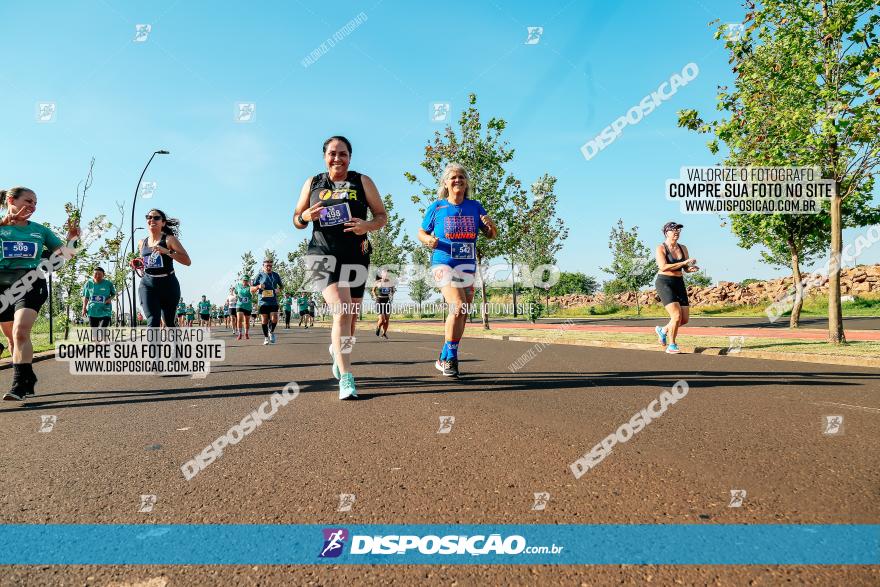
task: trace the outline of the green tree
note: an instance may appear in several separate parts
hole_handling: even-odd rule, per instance
[[[735,77],[734,88],[719,87],[718,108],[729,116],[706,124],[693,109],[679,112],[679,125],[716,135],[708,145],[713,152],[718,152],[718,140],[726,144],[730,152],[729,161],[741,164],[760,164],[816,165],[824,178],[834,179],[836,191],[827,208],[831,229],[826,233],[829,243],[829,341],[836,343],[845,342],[840,301],[840,266],[843,228],[877,222],[878,210],[870,205],[874,179],[880,158],[880,98],[872,96],[880,86],[880,51],[875,30],[880,19],[877,0],[763,0],[760,4],[747,0],[743,35],[725,39]],[[724,27],[719,27],[716,37],[724,35]]]
[[[532,202],[525,215],[524,232],[519,251],[519,259],[525,263],[531,272],[541,265],[557,265],[557,256],[563,246],[563,242],[567,239],[569,231],[564,222],[557,214],[558,200],[554,190],[557,179],[549,174],[545,174],[531,185]],[[549,298],[550,290],[549,284],[545,289],[545,296]],[[514,308],[516,308],[516,300],[514,296]],[[533,315],[535,302],[530,300],[533,305]],[[530,287],[534,290],[533,282]]]
[[[579,272],[561,272],[558,282],[550,288],[550,295],[559,296],[570,294],[578,294],[593,295],[599,288],[599,284],[595,278]]]
[[[762,246],[761,257],[762,261],[771,265],[791,268],[795,295],[790,317],[790,328],[798,328],[803,302],[804,289],[801,266],[810,263],[826,249],[830,242],[830,216],[827,210],[815,215],[791,215],[779,214],[765,215],[753,214],[731,215],[731,229],[738,238],[738,246],[749,249],[757,245]]]
[[[627,231],[621,218],[616,227],[612,228],[609,239],[609,248],[612,254],[611,266],[601,269],[613,277],[606,285],[606,293],[611,294],[623,292],[635,292],[637,314],[640,315],[640,304],[638,298],[638,291],[643,287],[651,283],[658,269],[653,253],[639,238],[637,226]]]
[[[402,264],[406,262],[408,251],[412,241],[403,233],[404,219],[394,209],[394,203],[391,194],[386,194],[382,199],[387,212],[388,222],[379,230],[369,233],[370,240],[372,247],[371,264],[375,266]],[[372,219],[372,214],[368,212],[368,217]]]
[[[242,255],[241,260],[242,264],[236,279],[236,286],[240,283],[241,279],[246,276],[250,279],[253,277],[256,264],[256,260],[252,252],[250,250]]]
[[[704,272],[706,271],[702,269],[692,273],[683,273],[685,281],[687,286],[704,287],[708,287],[712,286],[713,282],[712,278]]]
[[[411,196],[412,200],[423,214],[428,205],[436,199],[437,184],[444,168],[449,162],[458,162],[469,171],[471,192],[482,204],[499,229],[498,238],[491,240],[480,238],[477,244],[477,262],[480,266],[484,260],[500,257],[510,261],[519,248],[523,232],[521,226],[527,204],[525,191],[520,182],[504,168],[513,159],[514,151],[502,137],[507,124],[503,119],[491,117],[484,129],[476,103],[476,94],[469,94],[469,107],[463,111],[458,122],[458,132],[449,125],[442,132],[436,131],[433,139],[425,148],[424,158],[420,165],[431,176],[430,185],[424,183],[414,174],[407,171],[404,175],[408,181],[421,187],[421,194]],[[481,291],[484,329],[490,328],[486,310],[486,294],[481,272],[477,271],[478,286]]]
[[[293,294],[304,290],[307,275],[305,262],[308,246],[308,240],[302,240],[294,251],[289,252],[287,256],[287,269],[286,274],[282,276],[285,286],[286,291]]]

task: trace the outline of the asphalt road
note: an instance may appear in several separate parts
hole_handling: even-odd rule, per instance
[[[360,402],[338,402],[328,363],[326,328],[307,331],[280,331],[278,345],[264,347],[259,336],[249,341],[233,341],[226,330],[227,361],[202,381],[184,377],[70,376],[65,362],[38,362],[38,395],[25,404],[0,404],[0,470],[4,471],[0,515],[4,523],[252,523],[256,524],[461,523],[557,524],[568,523],[880,523],[880,370],[699,355],[670,356],[653,352],[556,345],[544,349],[515,374],[508,369],[533,344],[465,338],[461,351],[463,380],[444,380],[432,367],[440,344],[435,336],[393,333],[387,342],[360,331],[354,354]],[[91,585],[476,584],[757,584],[877,585],[880,581],[877,567],[719,566],[555,566],[498,567],[470,565],[437,567],[275,566],[5,567],[0,575],[2,585]],[[568,465],[682,378],[689,383],[688,396],[578,480]],[[290,381],[300,385],[301,395],[189,482],[179,467]],[[844,415],[843,434],[822,435],[824,415]],[[531,511],[534,491],[551,495],[545,511]],[[728,508],[731,488],[748,491],[741,508]],[[341,492],[357,495],[350,512],[337,512]],[[141,494],[157,496],[152,513],[138,513]],[[451,433],[437,434],[440,416],[456,416]],[[42,415],[57,416],[51,433],[39,433]],[[2,371],[6,386],[12,373]]]

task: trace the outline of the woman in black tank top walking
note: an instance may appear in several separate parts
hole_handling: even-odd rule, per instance
[[[152,209],[146,215],[147,228],[149,235],[140,241],[138,248],[142,256],[131,261],[133,266],[143,266],[144,274],[138,289],[141,305],[148,327],[159,327],[162,321],[167,328],[175,325],[175,313],[180,294],[180,286],[174,270],[174,260],[186,266],[191,265],[191,259],[178,238],[179,223],[178,219],[169,219],[162,210]]]
[[[371,249],[367,234],[384,226],[387,220],[387,214],[377,188],[368,176],[349,170],[352,149],[349,141],[343,136],[335,136],[325,141],[323,148],[324,158],[328,171],[310,178],[303,184],[294,214],[294,225],[299,229],[305,229],[311,222],[313,230],[306,257],[307,287],[313,291],[320,291],[333,316],[331,354],[333,358],[333,374],[340,382],[339,399],[356,399],[356,388],[350,365],[356,320],[366,284]],[[367,220],[367,212],[372,212],[372,220]]]
[[[655,331],[661,344],[666,347],[666,353],[675,354],[680,353],[676,340],[678,329],[689,321],[689,304],[683,272],[698,272],[697,260],[689,257],[687,247],[678,242],[682,225],[674,222],[669,222],[662,227],[666,239],[656,249],[656,261],[659,269],[655,284],[656,291],[671,320],[664,326],[655,326]]]

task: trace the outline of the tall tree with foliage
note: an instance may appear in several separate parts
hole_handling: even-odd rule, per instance
[[[532,271],[543,265],[557,265],[557,254],[561,251],[564,242],[568,237],[569,231],[564,222],[557,214],[558,198],[554,191],[557,178],[548,174],[545,174],[531,185],[532,201],[525,215],[524,230],[518,257]],[[532,294],[529,300],[533,308],[537,305],[535,299],[537,295],[532,284]],[[545,287],[545,297],[549,297],[550,287]]]
[[[640,315],[640,306],[638,293],[641,288],[650,284],[658,271],[657,265],[652,251],[639,239],[638,228],[634,226],[629,231],[625,228],[623,220],[619,219],[616,227],[612,228],[609,239],[609,248],[612,254],[611,265],[601,270],[613,276],[606,288],[607,293],[635,292],[637,314]]]
[[[503,119],[492,117],[484,127],[476,103],[476,94],[469,94],[469,106],[459,116],[457,131],[448,125],[442,132],[436,131],[432,141],[425,147],[424,158],[420,165],[430,176],[430,184],[425,184],[414,174],[407,171],[404,175],[408,181],[421,187],[421,193],[411,197],[423,215],[427,206],[437,198],[437,186],[443,170],[448,163],[456,162],[464,166],[469,172],[471,194],[481,202],[488,214],[496,223],[499,233],[497,238],[492,240],[480,238],[477,243],[477,262],[479,266],[485,260],[500,257],[510,260],[519,248],[522,236],[521,225],[527,205],[526,194],[520,182],[505,167],[513,159],[514,151],[502,137],[507,124]],[[481,272],[477,271],[477,281],[481,292],[484,328],[490,328],[486,311],[486,295]]]
[[[241,280],[245,276],[251,279],[254,274],[254,271],[257,263],[253,253],[249,250],[242,255],[241,260],[242,264],[237,276],[237,280],[236,284],[238,284]]]
[[[817,215],[787,215],[783,214],[761,215],[732,215],[731,220],[732,231],[738,238],[738,246],[749,249],[757,245],[762,246],[761,257],[762,261],[771,265],[791,268],[795,292],[795,296],[790,316],[790,328],[798,328],[803,303],[804,289],[801,267],[814,261],[830,244],[830,216],[827,210]]]
[[[282,276],[285,286],[285,290],[291,294],[303,291],[307,275],[306,272],[305,257],[307,253],[308,245],[308,240],[302,240],[294,251],[288,252],[287,259],[286,272]]]
[[[877,0],[764,0],[759,3],[747,0],[743,35],[725,38],[735,79],[733,88],[720,87],[717,107],[730,116],[705,124],[693,109],[680,112],[680,125],[716,135],[709,148],[717,152],[719,140],[726,144],[731,154],[729,160],[737,164],[816,165],[824,177],[835,180],[836,193],[827,207],[831,229],[825,233],[830,244],[829,261],[829,341],[836,343],[845,342],[840,301],[840,267],[843,228],[877,222],[878,210],[870,205],[875,173],[880,163],[880,97],[872,96],[880,87],[880,51],[875,30],[880,20]],[[719,27],[718,38],[724,34],[724,27]]]

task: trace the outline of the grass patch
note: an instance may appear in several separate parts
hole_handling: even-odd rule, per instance
[[[880,341],[857,341],[838,346],[822,341],[763,338],[745,336],[743,349],[779,353],[817,354],[833,356],[866,357],[880,357]],[[487,334],[495,336],[512,336],[544,339],[549,343],[556,342],[563,343],[573,341],[601,341],[658,345],[654,334],[543,330],[524,332],[520,329],[493,328],[489,331],[478,329],[465,329],[465,336]],[[684,336],[678,341],[683,349],[688,351],[696,347],[719,349],[728,349],[730,339],[726,336]],[[432,334],[442,334],[443,330],[440,325],[406,325],[405,332]]]
[[[765,317],[769,302],[763,304],[749,305],[720,304],[709,306],[691,307],[691,317]],[[617,318],[632,318],[639,317],[634,307],[624,307],[613,305],[605,306],[599,304],[594,306],[559,309],[552,311],[548,317],[555,318],[588,318],[592,316],[599,316]],[[880,294],[861,294],[852,301],[842,302],[842,312],[845,317],[880,317]],[[824,296],[814,296],[806,299],[801,312],[801,317],[825,317],[828,313],[828,299]],[[641,308],[641,317],[666,317],[666,312],[661,304],[652,304]],[[780,315],[786,317],[790,316],[790,311]]]

